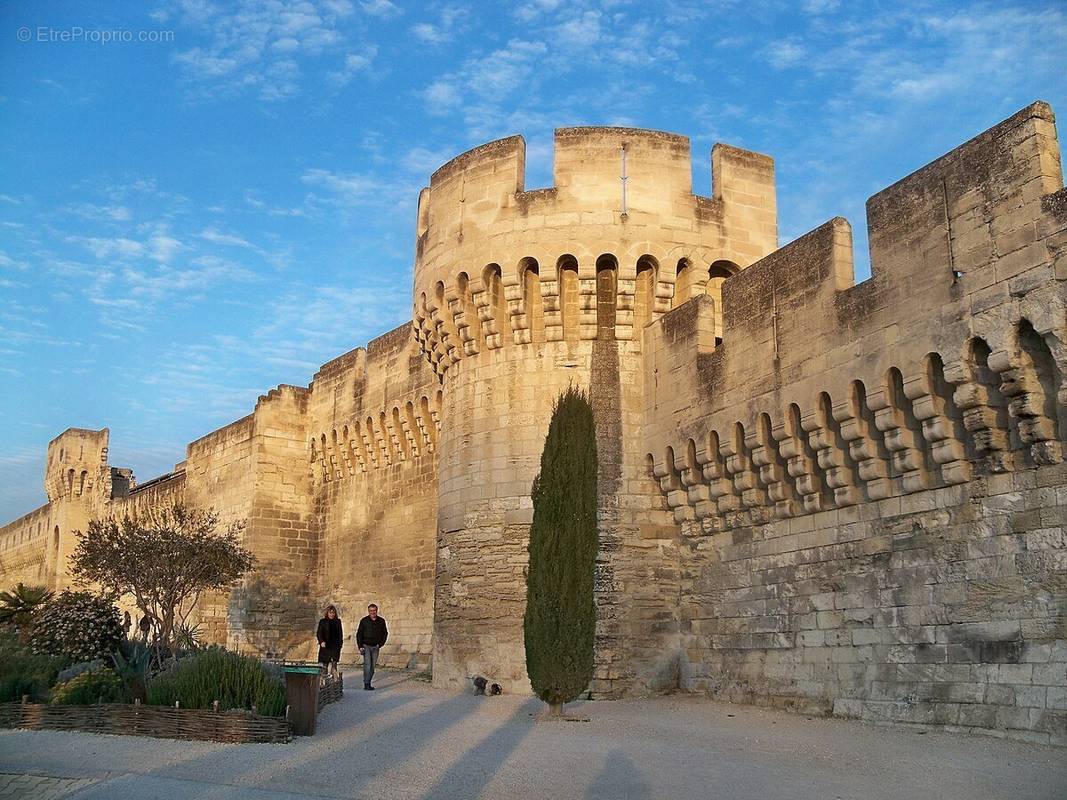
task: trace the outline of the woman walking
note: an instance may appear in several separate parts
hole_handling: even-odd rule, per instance
[[[318,660],[320,664],[327,665],[331,674],[336,675],[337,667],[343,640],[343,629],[335,606],[331,604],[325,610],[323,618],[319,621],[316,634],[319,645],[319,655]]]

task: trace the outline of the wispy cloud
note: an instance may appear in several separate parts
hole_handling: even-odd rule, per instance
[[[360,8],[367,14],[372,16],[386,18],[396,16],[402,13],[401,9],[389,0],[364,0],[360,4]]]
[[[306,83],[308,66],[342,84],[369,65],[374,56],[349,39],[350,21],[357,13],[355,4],[341,0],[305,0],[285,7],[245,0],[236,7],[213,5],[195,0],[180,3],[175,19],[178,23],[203,35],[208,41],[176,52],[174,61],[188,80],[192,96],[205,99],[253,93],[263,101],[276,102],[294,98]],[[386,0],[361,3],[362,13],[377,16],[388,15],[394,7]]]
[[[421,42],[432,45],[440,45],[452,41],[464,31],[466,27],[464,23],[469,13],[465,8],[450,6],[441,10],[436,20],[419,22],[412,26],[411,33]]]

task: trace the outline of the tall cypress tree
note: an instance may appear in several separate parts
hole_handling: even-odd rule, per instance
[[[562,704],[575,700],[592,680],[595,619],[593,581],[598,542],[597,527],[597,454],[593,413],[585,393],[572,386],[556,400],[538,472],[532,491],[534,513],[529,542],[529,561],[524,632],[527,670],[533,689],[556,716],[562,713]]]

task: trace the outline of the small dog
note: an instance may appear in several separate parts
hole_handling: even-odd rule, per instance
[[[475,676],[472,680],[476,696],[477,695],[486,695],[487,679],[481,676]]]

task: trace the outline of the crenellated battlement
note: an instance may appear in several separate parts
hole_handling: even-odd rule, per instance
[[[781,518],[964,483],[974,474],[1061,462],[1067,421],[1063,375],[1067,373],[1064,240],[1067,218],[1056,199],[1064,194],[1053,114],[1045,103],[1036,103],[871,198],[868,204],[872,279],[853,286],[851,228],[844,219],[834,219],[727,280],[722,291],[723,341],[709,345],[716,310],[707,298],[672,312],[646,331],[650,440],[666,435],[674,440],[651,448],[649,459],[678,519],[707,519],[706,526],[722,526],[736,511]]]
[[[50,503],[62,499],[87,499],[95,492],[110,492],[109,480],[110,472],[107,463],[109,432],[107,428],[96,430],[69,428],[49,443],[45,476],[45,488]]]
[[[422,456],[430,456],[434,452],[440,428],[441,393],[437,381],[413,345],[410,325],[403,325],[324,365],[316,374],[309,389],[308,454],[310,477],[318,485],[325,485],[371,471],[413,464]]]
[[[420,196],[413,319],[417,341],[439,375],[464,357],[514,344],[594,339],[598,337],[597,307],[604,317],[609,295],[615,339],[634,340],[634,330],[684,300],[772,251],[777,244],[773,161],[769,157],[723,145],[713,148],[713,197],[693,195],[689,139],[675,134],[637,128],[559,128],[555,134],[554,187],[525,191],[525,142],[518,136],[492,142],[461,155],[438,170]],[[598,285],[610,271],[611,287]]]

